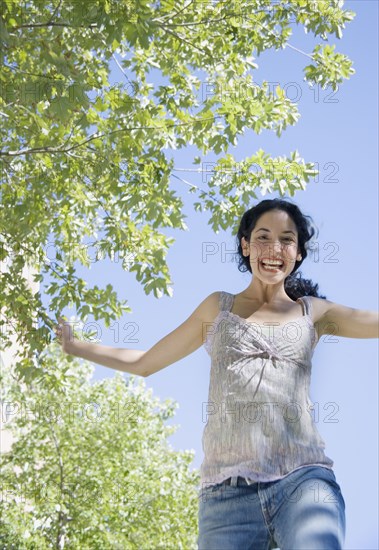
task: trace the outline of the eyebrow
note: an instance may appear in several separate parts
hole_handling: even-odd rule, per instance
[[[255,231],[257,232],[263,230],[263,231],[270,232],[270,230],[266,228],[260,228]],[[291,233],[295,236],[296,236],[295,232],[294,232],[291,230],[287,230],[282,232],[283,233]]]

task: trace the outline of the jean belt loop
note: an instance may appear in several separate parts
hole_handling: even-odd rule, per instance
[[[238,476],[233,476],[232,475],[230,484],[232,487],[236,487],[238,483]]]
[[[245,477],[245,482],[246,480],[247,485],[251,485],[257,482],[255,482],[255,481],[250,478]]]

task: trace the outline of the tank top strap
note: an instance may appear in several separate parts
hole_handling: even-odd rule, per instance
[[[234,300],[234,295],[225,291],[221,291],[220,293],[219,300],[219,307],[220,311],[230,311]]]
[[[311,301],[310,296],[305,296],[298,298],[297,302],[299,300],[303,307],[304,315],[308,315],[312,317],[312,305]]]

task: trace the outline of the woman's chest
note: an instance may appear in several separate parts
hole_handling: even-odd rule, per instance
[[[262,358],[279,360],[288,360],[300,363],[306,363],[310,361],[318,337],[309,316],[305,316],[283,323],[267,320],[262,323],[248,322],[227,311],[220,313],[213,328],[212,341],[212,353],[216,360],[229,363],[246,359]]]

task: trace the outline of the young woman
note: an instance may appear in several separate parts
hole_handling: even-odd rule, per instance
[[[312,419],[309,391],[313,351],[320,337],[325,334],[356,338],[378,338],[378,312],[355,309],[328,301],[317,293],[318,285],[298,277],[298,269],[307,256],[308,244],[315,232],[308,218],[289,200],[275,199],[261,201],[242,216],[237,236],[238,269],[252,273],[251,283],[237,295],[222,291],[212,292],[182,324],[147,351],[121,349],[73,340],[69,324],[60,319],[56,330],[64,351],[111,368],[146,377],[185,357],[203,345],[212,358],[208,402],[208,419],[203,436],[204,460],[201,467],[201,488],[199,494],[199,550],[264,550],[278,547],[282,550],[336,550],[343,547],[345,532],[345,504],[333,471],[333,461],[324,454],[324,443]]]

